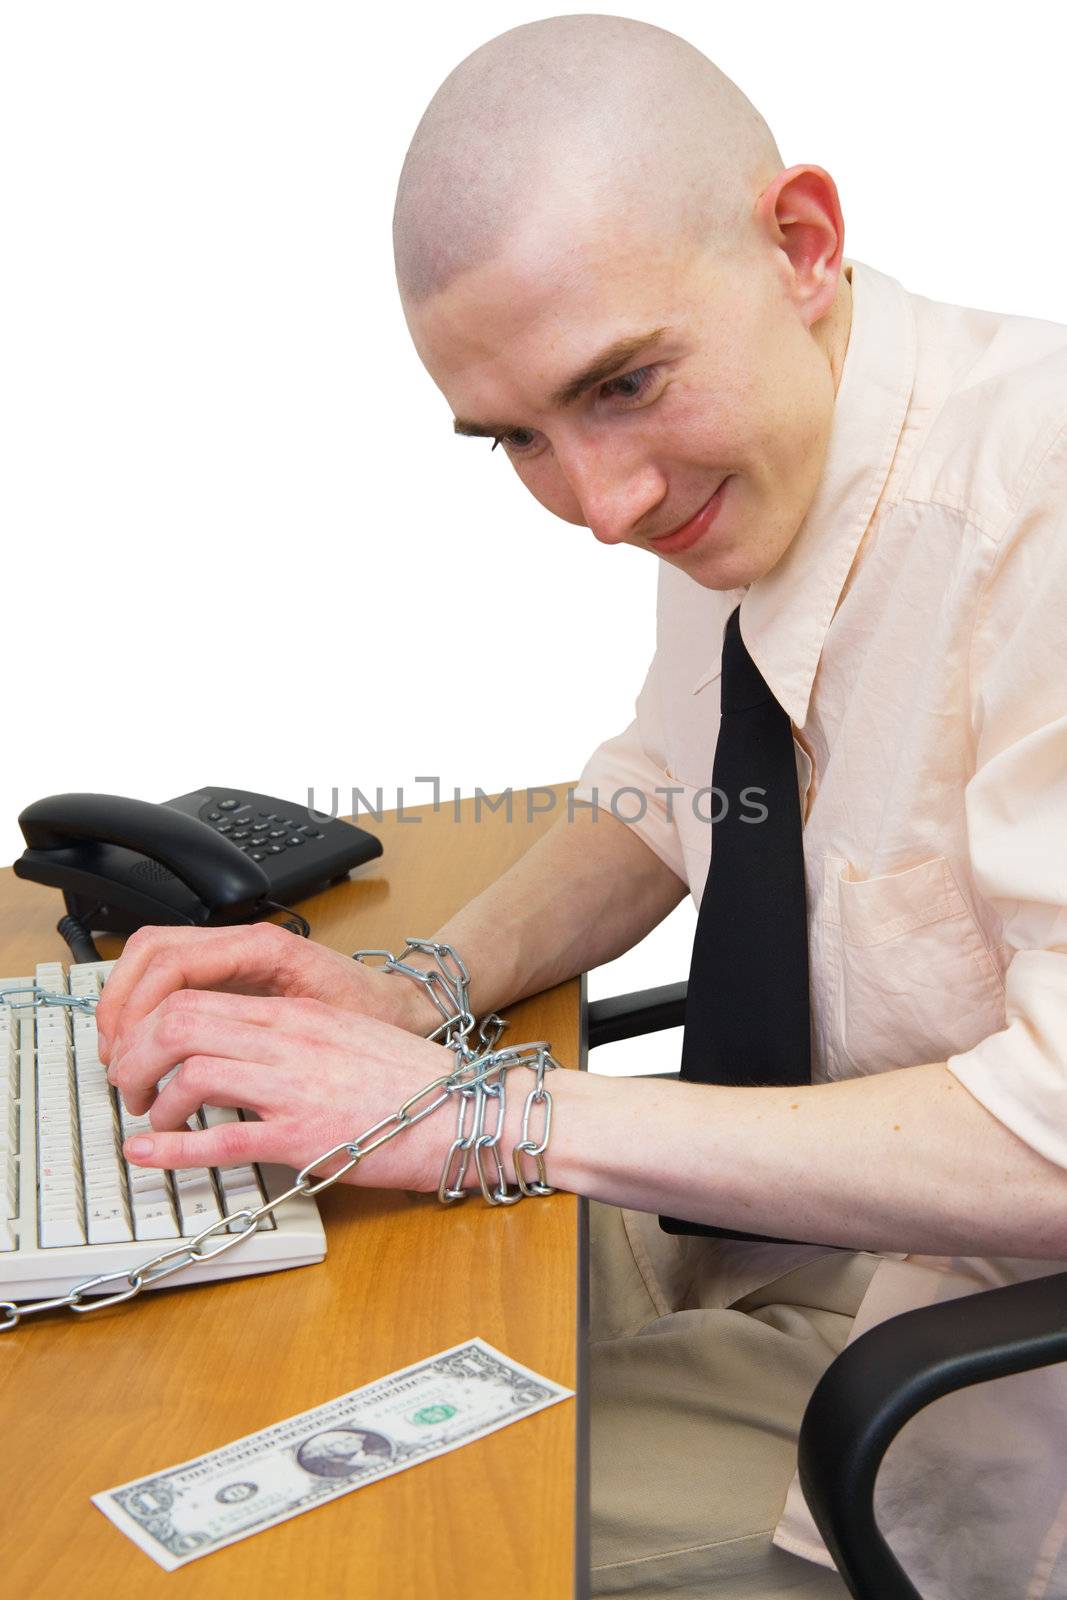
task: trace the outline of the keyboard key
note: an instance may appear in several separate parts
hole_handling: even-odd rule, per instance
[[[121,1194],[110,1199],[102,1198],[94,1202],[90,1200],[87,1212],[87,1231],[89,1244],[97,1244],[126,1241],[134,1237],[127,1208]]]
[[[138,1240],[179,1238],[179,1229],[168,1191],[162,1195],[155,1193],[134,1193],[131,1187],[131,1208],[133,1212],[135,1235]]]
[[[250,1164],[238,1167],[218,1169],[218,1177],[226,1212],[231,1214],[241,1210],[255,1210],[264,1203],[264,1197],[254,1169]],[[261,1218],[256,1226],[261,1230],[271,1225],[267,1218]],[[230,1231],[241,1231],[241,1222],[230,1223]]]
[[[214,1185],[208,1169],[187,1169],[174,1173],[174,1183],[180,1215],[182,1235],[187,1237],[195,1235],[213,1223],[221,1220],[221,1213]]]
[[[210,1105],[204,1105],[201,1109],[200,1117],[205,1127],[210,1128],[229,1122],[236,1122],[241,1120],[237,1109],[233,1107],[218,1107]]]
[[[86,1239],[81,1207],[70,1204],[62,1209],[42,1210],[40,1220],[39,1241],[42,1248],[53,1248],[84,1244]]]

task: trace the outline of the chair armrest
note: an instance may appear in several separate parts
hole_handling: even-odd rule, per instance
[[[801,1487],[817,1526],[852,1594],[865,1600],[922,1600],[876,1526],[873,1503],[876,1474],[892,1439],[913,1415],[941,1396],[973,1384],[1067,1360],[1067,1273],[1058,1273],[898,1314],[864,1333],[837,1355],[809,1399],[799,1434],[798,1462]]]
[[[681,982],[641,991],[637,991],[592,1002],[587,1006],[588,1049],[606,1044],[683,1025],[687,983]]]

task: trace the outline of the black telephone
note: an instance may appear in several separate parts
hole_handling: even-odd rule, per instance
[[[324,820],[307,808],[272,797],[229,788],[206,787],[162,804],[92,793],[51,795],[28,806],[18,818],[28,848],[14,866],[15,875],[63,890],[68,912],[88,930],[128,934],[144,924],[215,925],[252,921],[346,877],[351,869],[383,853],[377,837],[343,820]]]

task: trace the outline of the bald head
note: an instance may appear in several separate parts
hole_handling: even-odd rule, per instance
[[[442,291],[459,275],[495,259],[524,238],[559,235],[561,245],[572,228],[597,228],[610,257],[612,234],[623,230],[681,245],[688,241],[727,257],[744,242],[755,199],[784,165],[767,124],[740,90],[701,53],[676,35],[646,23],[620,17],[578,14],[544,19],[509,30],[474,51],[442,82],[416,129],[401,172],[394,214],[394,251],[398,284],[405,306],[415,307]]]

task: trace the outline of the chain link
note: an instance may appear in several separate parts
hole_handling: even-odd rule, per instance
[[[398,972],[419,983],[443,1019],[442,1023],[427,1036],[432,1042],[441,1038],[451,1046],[456,1039],[466,1039],[475,1026],[475,1019],[469,1008],[470,971],[452,946],[409,937],[398,957],[385,950],[365,949],[352,952],[352,958],[364,964],[371,964],[373,958],[382,958],[382,970],[389,973]],[[412,966],[406,958],[415,951],[431,955],[436,963],[432,969]],[[485,1020],[501,1023],[501,1019],[493,1017]]]
[[[547,1182],[544,1157],[551,1129],[552,1096],[544,1087],[545,1072],[559,1066],[544,1040],[498,1050],[496,1046],[508,1023],[493,1012],[478,1024],[469,1007],[470,972],[452,946],[409,937],[399,958],[384,950],[353,951],[353,959],[382,958],[382,970],[399,973],[421,983],[444,1020],[428,1037],[442,1042],[457,1058],[453,1071],[420,1088],[394,1112],[374,1124],[355,1140],[339,1143],[301,1168],[289,1190],[260,1206],[225,1215],[192,1238],[133,1267],[83,1279],[63,1295],[29,1302],[0,1301],[0,1333],[14,1329],[24,1318],[59,1308],[82,1314],[122,1303],[190,1266],[206,1263],[243,1243],[260,1222],[296,1196],[314,1197],[347,1176],[367,1155],[458,1096],[456,1134],[445,1155],[437,1196],[443,1205],[467,1198],[464,1183],[472,1156],[479,1187],[487,1204],[510,1205],[525,1197],[554,1194]],[[520,1138],[512,1153],[517,1186],[509,1190],[499,1148],[505,1125],[507,1073],[519,1066],[533,1070],[536,1080],[525,1101]],[[0,1001],[9,1003],[13,995],[29,995],[14,1006],[62,1006],[94,1014],[97,998],[56,994],[35,985],[0,991]],[[533,1107],[545,1105],[539,1142],[529,1133]],[[433,969],[415,968],[405,958],[415,951],[433,956]],[[346,1157],[335,1171],[311,1181],[315,1171],[337,1158]],[[528,1159],[535,1163],[536,1179],[528,1179],[521,1164]],[[484,1126],[491,1101],[496,1110],[489,1133]],[[97,1293],[112,1283],[122,1286],[111,1293]],[[479,1050],[468,1043],[476,1028]],[[488,1158],[492,1182],[484,1169]]]

